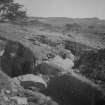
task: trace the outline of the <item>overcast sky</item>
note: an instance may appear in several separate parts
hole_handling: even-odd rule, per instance
[[[25,8],[27,8],[28,15],[32,16],[45,17],[65,17],[80,18],[84,18],[97,17],[103,19],[105,19],[105,0],[14,0],[17,1],[25,6]]]

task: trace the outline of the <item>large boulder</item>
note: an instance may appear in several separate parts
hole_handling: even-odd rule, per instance
[[[30,49],[24,46],[18,42],[10,41],[8,41],[5,46],[4,51],[1,57],[1,67],[3,71],[4,72],[11,77],[19,76],[20,75],[31,73],[34,71],[34,67],[35,61],[34,55]]]
[[[66,72],[72,72],[72,68],[74,65],[73,61],[72,60],[68,58],[64,59],[57,55],[58,56],[54,56],[56,57],[50,59],[50,60],[42,62],[41,64],[37,65],[36,70],[35,68],[35,72],[41,74],[46,75],[50,77],[50,76],[54,76],[59,75]]]
[[[49,82],[48,87],[48,88],[43,91],[43,93],[51,97],[57,102],[61,105],[105,105],[105,99],[103,93],[103,92],[100,87],[96,85],[92,82],[84,77],[83,77],[80,75],[73,73],[71,74],[63,74],[65,75],[55,77]]]
[[[40,74],[48,76],[53,76],[57,75],[61,72],[60,68],[55,65],[53,65],[47,62],[42,62],[41,64],[37,65],[37,66],[34,72],[37,74]]]
[[[47,63],[53,64],[65,70],[67,70],[72,69],[72,68],[74,65],[73,61],[71,59],[67,58],[64,59],[57,55],[58,56],[54,56],[56,57],[52,59]]]
[[[23,89],[30,89],[35,91],[38,90],[38,91],[41,90],[45,89],[47,86],[47,84],[41,76],[30,74],[25,75],[19,76],[14,78],[15,81],[19,81],[16,83],[18,83],[23,87],[25,88]]]

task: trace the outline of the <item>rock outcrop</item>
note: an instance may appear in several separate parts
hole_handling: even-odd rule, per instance
[[[73,61],[70,59],[66,57],[64,59],[61,57],[57,55],[58,56],[56,56],[52,59],[48,61],[48,64],[51,64],[56,66],[65,70],[69,70],[72,69],[72,68],[74,65]]]
[[[35,68],[35,72],[41,74],[49,76],[55,76],[63,73],[72,72],[72,68],[74,65],[73,61],[71,59],[67,58],[64,59],[62,58],[58,55],[56,56],[55,57],[41,63],[42,64],[37,65],[36,70]]]
[[[24,46],[18,42],[11,41],[7,41],[6,45],[5,46],[3,51],[5,51],[0,53],[3,53],[1,57],[0,56],[1,63],[1,67],[3,71],[4,72],[11,77],[13,77],[25,74],[32,73],[34,71],[35,59],[34,55],[30,49]]]
[[[16,80],[17,82],[17,83],[21,85],[23,87],[25,88],[23,89],[30,89],[35,91],[39,91],[45,89],[47,87],[47,83],[45,82],[41,76],[30,74],[26,74],[28,75],[24,75],[13,78],[15,82]]]
[[[37,66],[35,70],[36,75],[37,74],[40,74],[45,75],[51,77],[49,76],[54,76],[58,75],[61,71],[60,68],[55,65],[50,64],[46,62],[44,62],[38,65]]]

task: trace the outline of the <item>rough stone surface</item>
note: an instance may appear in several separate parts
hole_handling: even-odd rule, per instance
[[[13,79],[16,81],[22,86],[26,89],[33,89],[36,90],[34,89],[39,90],[46,88],[47,86],[47,84],[41,76],[30,74],[26,74],[28,75],[24,75],[16,77]]]
[[[30,49],[25,47],[21,44],[17,42],[12,41],[8,41],[8,43],[6,45],[4,49],[4,52],[2,56],[1,57],[1,67],[3,71],[4,72],[11,77],[13,77],[24,74],[32,73],[34,69],[35,59],[34,60],[34,55],[30,50]]]

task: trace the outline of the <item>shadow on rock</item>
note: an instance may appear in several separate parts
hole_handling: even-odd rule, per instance
[[[102,104],[100,105],[105,105],[105,101],[104,96],[100,88],[89,80],[87,79],[86,78],[74,73],[75,74],[67,74],[60,76],[55,77],[49,82],[48,87],[48,88],[43,91],[43,93],[51,97],[57,102],[61,105],[98,105]]]

